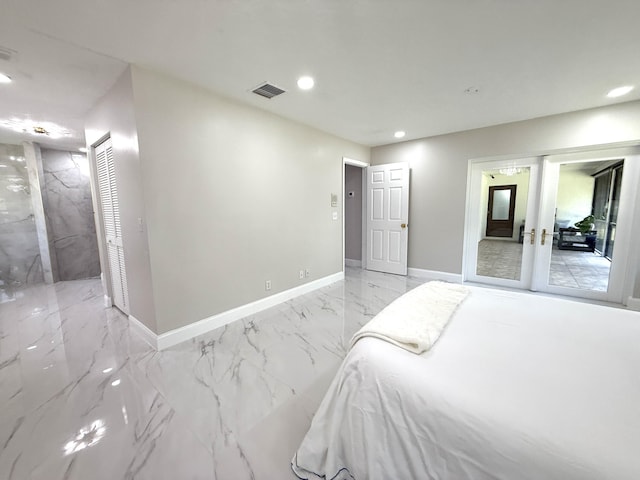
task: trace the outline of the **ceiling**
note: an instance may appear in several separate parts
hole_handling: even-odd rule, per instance
[[[83,144],[83,116],[131,63],[187,80],[219,94],[369,146],[394,143],[393,131],[406,130],[405,140],[640,99],[640,2],[634,0],[270,0],[59,0],[0,0],[0,47],[14,51],[10,60],[0,60],[0,70],[14,78],[12,84],[0,85],[0,143],[17,143],[25,139],[60,148],[77,148]],[[37,123],[49,121],[64,127],[60,139],[14,132],[5,124],[12,119]],[[249,91],[266,80],[288,91],[269,101]],[[315,77],[316,87],[308,92],[297,89],[296,79],[304,73]],[[635,85],[631,94],[615,99],[605,97],[610,89],[623,85]],[[478,93],[464,93],[470,88]]]

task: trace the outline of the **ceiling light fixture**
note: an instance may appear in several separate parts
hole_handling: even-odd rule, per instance
[[[403,131],[397,131],[394,133],[394,137],[397,138],[403,138],[405,136],[405,132]]]
[[[10,83],[12,82],[12,78],[7,75],[3,73],[0,73],[0,83],[6,83],[4,84]]]
[[[624,86],[616,88],[613,89],[607,93],[607,97],[612,98],[614,98],[622,96],[627,94],[632,91],[634,87],[632,86]]]
[[[315,83],[313,78],[309,76],[303,76],[298,79],[297,84],[300,89],[305,90],[309,90],[313,88]]]
[[[78,150],[83,153],[87,153],[88,151],[86,147],[80,147]]]
[[[8,128],[16,132],[34,135],[46,135],[52,139],[57,139],[72,136],[71,132],[63,127],[51,122],[39,122],[37,123],[29,119],[9,118],[11,119],[0,119],[0,127]]]
[[[522,171],[522,169],[518,167],[512,166],[510,167],[504,168],[500,168],[499,171],[500,174],[508,176],[519,175]]]

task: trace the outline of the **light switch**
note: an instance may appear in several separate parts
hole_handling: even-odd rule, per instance
[[[331,196],[331,207],[337,207],[338,205],[338,195],[332,193]]]
[[[338,218],[338,212],[334,211],[332,214],[332,216],[333,220],[337,220]]]

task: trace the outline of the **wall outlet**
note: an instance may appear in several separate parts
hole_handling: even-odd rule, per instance
[[[303,279],[305,276],[305,274],[304,270],[300,270],[299,273],[299,279]]]
[[[305,275],[305,277],[309,277],[310,275],[310,270],[311,269],[307,268],[304,273]]]
[[[265,283],[265,291],[270,291],[272,287],[271,281],[270,280],[266,280]]]

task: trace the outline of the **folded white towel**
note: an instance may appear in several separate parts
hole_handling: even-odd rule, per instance
[[[351,339],[351,347],[361,338],[369,336],[382,339],[414,353],[419,354],[431,348],[435,343],[456,309],[469,293],[469,289],[461,285],[437,281],[433,281],[424,284],[408,292],[387,306],[375,317],[360,329]]]

